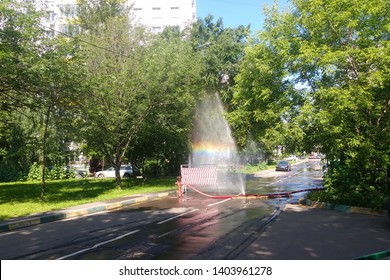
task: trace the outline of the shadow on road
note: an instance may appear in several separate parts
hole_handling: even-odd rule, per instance
[[[358,258],[358,257],[390,249],[390,219],[383,217],[351,213],[344,213],[333,210],[305,207],[296,205],[288,204],[284,210],[273,223],[268,226],[264,232],[258,234],[256,240],[235,259],[301,260],[345,260]]]

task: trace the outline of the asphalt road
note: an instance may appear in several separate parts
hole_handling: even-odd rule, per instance
[[[243,231],[254,222],[270,214],[274,210],[263,201],[259,200],[231,200],[221,201],[213,199],[206,199],[196,194],[192,194],[181,200],[174,197],[137,205],[120,211],[102,213],[39,225],[0,234],[0,259],[189,259],[204,250],[217,240],[237,229]]]
[[[303,194],[299,193],[290,198],[262,199],[213,199],[202,196],[192,191],[187,193],[183,198],[171,197],[130,206],[117,211],[108,211],[85,216],[38,225],[0,234],[0,259],[103,259],[107,260],[124,259],[322,259],[348,259],[357,255],[369,252],[368,247],[377,250],[388,245],[386,238],[386,226],[382,225],[376,240],[386,240],[382,243],[368,244],[365,250],[341,254],[343,245],[332,253],[324,253],[332,242],[347,242],[343,234],[341,239],[329,239],[326,244],[318,241],[322,236],[314,235],[330,228],[335,232],[350,220],[357,224],[350,228],[359,229],[358,218],[335,217],[343,221],[331,223],[333,214],[326,213],[318,214],[316,210],[310,209],[310,215],[292,215],[303,211],[291,211],[291,205],[286,203],[296,202]],[[299,190],[321,186],[321,167],[318,161],[310,161],[294,166],[292,172],[264,172],[247,182],[247,193],[267,193]],[[368,229],[376,226],[367,222]],[[310,235],[302,240],[305,233]],[[343,232],[348,236],[354,233]],[[327,215],[321,220],[321,214]],[[331,225],[321,227],[323,223]],[[310,245],[306,248],[305,241]],[[370,238],[368,232],[365,237]]]

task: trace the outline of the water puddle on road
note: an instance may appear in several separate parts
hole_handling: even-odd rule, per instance
[[[190,259],[200,254],[213,250],[218,250],[222,247],[230,246],[230,243],[225,241],[234,240],[240,237],[245,230],[248,224],[257,223],[264,217],[270,214],[270,208],[265,208],[263,203],[260,209],[259,204],[252,201],[243,201],[237,201],[236,205],[230,205],[228,211],[225,207],[219,214],[209,218],[191,228],[186,232],[182,232],[173,239],[172,238],[169,245],[163,253],[154,257],[154,259]],[[178,220],[179,224],[185,221]],[[241,207],[237,207],[239,203]]]
[[[262,200],[244,199],[233,199],[228,202],[205,208],[187,215],[181,216],[162,224],[150,224],[142,227],[140,232],[106,244],[79,257],[84,259],[191,259],[203,252],[207,252],[212,247],[217,243],[217,250],[225,240],[235,240],[240,238],[248,226],[260,223],[261,219],[270,214],[273,210],[269,205]]]

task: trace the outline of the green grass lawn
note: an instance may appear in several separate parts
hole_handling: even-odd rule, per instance
[[[163,178],[161,179],[150,179],[143,181],[139,179],[133,179],[123,180],[121,189],[115,188],[115,179],[80,179],[53,181],[47,182],[45,188],[45,198],[43,202],[39,199],[41,186],[40,182],[28,182],[0,183],[0,220],[4,220],[16,217],[24,216],[37,213],[60,209],[82,204],[149,192],[155,192],[175,189],[175,178]]]
[[[247,174],[253,174],[259,171],[267,170],[276,168],[275,167],[275,164],[268,165],[265,163],[261,163],[257,165],[246,165],[242,168],[241,168],[240,172]]]

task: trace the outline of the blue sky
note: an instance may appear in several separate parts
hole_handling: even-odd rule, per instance
[[[215,20],[219,18],[223,19],[224,27],[236,27],[240,25],[246,26],[250,23],[252,32],[253,31],[261,29],[264,21],[263,9],[265,5],[271,6],[275,0],[197,0],[197,18],[203,18],[209,14],[213,15]],[[280,7],[287,5],[287,0],[278,0]]]

